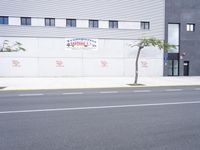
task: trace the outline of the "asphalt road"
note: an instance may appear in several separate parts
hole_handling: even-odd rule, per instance
[[[200,86],[192,87],[163,87],[108,89],[60,90],[32,91],[0,91],[0,150],[200,150]]]

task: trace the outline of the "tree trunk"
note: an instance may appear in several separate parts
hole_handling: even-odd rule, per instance
[[[142,48],[143,47],[139,47],[138,50],[136,59],[135,64],[135,79],[134,84],[137,85],[138,83],[137,84],[138,80],[138,67],[139,69],[138,64],[139,58]]]

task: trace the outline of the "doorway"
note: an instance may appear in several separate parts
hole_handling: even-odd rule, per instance
[[[177,60],[168,60],[168,76],[179,76],[179,61]]]
[[[189,61],[184,61],[184,69],[183,67],[184,71],[183,72],[184,76],[189,76]]]

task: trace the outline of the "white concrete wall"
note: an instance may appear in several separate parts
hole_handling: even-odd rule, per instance
[[[6,77],[11,76],[46,76],[50,77],[55,76],[65,76],[69,77],[86,76],[134,76],[134,67],[135,57],[137,52],[137,48],[132,48],[128,45],[137,41],[125,40],[110,40],[98,39],[98,50],[66,50],[65,45],[65,38],[10,38],[0,37],[0,44],[5,40],[9,40],[12,44],[12,42],[17,41],[21,42],[26,49],[26,52],[14,52],[10,53],[6,52],[0,52],[0,76]],[[163,72],[163,52],[156,48],[151,47],[143,50],[141,54],[139,65],[140,76],[162,76]]]

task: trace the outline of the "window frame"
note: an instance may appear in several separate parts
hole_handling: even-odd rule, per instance
[[[180,33],[181,27],[180,23],[170,22],[168,22],[167,29],[167,41],[171,44],[176,46],[176,49],[172,48],[168,50],[168,53],[180,53]],[[178,32],[177,36],[177,40],[173,40],[175,39],[171,40],[171,36],[172,37],[171,35],[176,35],[175,34],[170,32],[171,30],[169,29],[173,29],[173,31],[175,31],[174,28],[175,30],[177,26],[177,30],[176,31]],[[175,41],[178,43],[170,43],[170,41]]]
[[[45,18],[45,26],[54,27],[55,27],[55,18]],[[47,21],[48,21],[48,22],[47,23]],[[53,21],[53,22],[52,23],[52,21]]]
[[[118,29],[119,28],[119,24],[117,20],[109,20],[109,28],[112,29]]]
[[[150,30],[150,22],[148,21],[141,21],[141,29],[144,30]]]
[[[195,23],[187,23],[186,26],[186,31],[189,32],[195,32]]]
[[[99,20],[89,20],[89,28],[99,28]]]
[[[74,27],[75,29],[76,25],[76,19],[66,19],[66,27],[72,27],[73,28]],[[68,23],[68,21],[69,21],[69,22]]]
[[[21,19],[21,24],[22,26],[31,26],[31,23],[33,23],[31,22],[31,17],[21,17],[20,19]],[[23,18],[25,22],[23,22]],[[29,19],[30,19],[30,20]],[[30,21],[30,22],[29,21]],[[25,24],[24,23],[25,23]]]
[[[2,18],[2,23],[0,23],[0,25],[8,25],[9,23],[9,17],[7,16],[0,16],[1,20]]]

